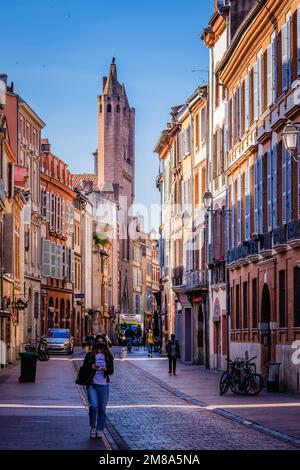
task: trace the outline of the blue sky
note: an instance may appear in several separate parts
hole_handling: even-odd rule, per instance
[[[159,194],[155,186],[155,180],[158,170],[158,160],[152,151],[161,131],[169,118],[170,107],[184,102],[197,86],[207,80],[206,72],[191,72],[208,68],[209,53],[200,40],[199,33],[206,25],[213,11],[213,0],[153,0],[149,1],[125,0],[60,0],[12,0],[1,5],[1,29],[2,43],[0,72],[7,73],[9,81],[14,81],[16,90],[33,108],[47,124],[43,135],[51,141],[54,153],[68,163],[72,172],[93,172],[93,159],[91,155],[97,145],[97,95],[101,93],[102,76],[107,74],[112,56],[116,57],[119,81],[124,82],[131,105],[136,108],[136,202],[148,205],[159,202]]]

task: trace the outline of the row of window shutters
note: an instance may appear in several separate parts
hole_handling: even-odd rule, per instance
[[[52,193],[41,190],[41,200],[40,209],[42,218],[49,223],[49,227],[51,231],[55,232],[59,232],[65,235],[73,233],[74,229],[74,206],[68,203],[64,199],[59,196]],[[25,205],[24,212],[24,224],[30,224],[31,220],[31,215],[32,211],[31,200]]]
[[[68,282],[74,283],[75,277],[74,251],[60,244],[58,244],[49,240],[43,239],[41,245],[42,251],[42,276],[45,277],[61,280]]]

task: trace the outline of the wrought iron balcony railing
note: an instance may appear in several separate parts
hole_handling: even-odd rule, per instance
[[[273,229],[273,247],[277,247],[281,245],[285,245],[287,241],[286,227],[287,226],[283,225]]]
[[[196,270],[186,274],[186,286],[192,288],[207,288],[208,283],[207,272],[206,270]]]
[[[299,240],[300,240],[300,220],[298,219],[292,221],[287,224],[287,238],[288,242],[293,242]]]
[[[266,232],[261,236],[260,241],[260,251],[272,250],[272,241],[271,232]]]

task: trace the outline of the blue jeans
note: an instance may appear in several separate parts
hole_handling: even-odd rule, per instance
[[[87,387],[87,391],[89,406],[89,410],[90,426],[93,428],[97,428],[97,431],[103,431],[105,423],[106,417],[106,408],[108,400],[109,394],[109,385],[90,385]],[[96,419],[97,421],[97,427],[96,425]]]

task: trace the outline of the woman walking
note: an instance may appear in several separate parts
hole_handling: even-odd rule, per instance
[[[90,371],[91,377],[87,386],[87,391],[89,406],[89,416],[91,429],[90,434],[90,438],[102,437],[106,418],[106,410],[109,394],[109,380],[114,371],[113,356],[109,349],[105,335],[98,335],[95,339],[92,351],[86,354],[83,367]]]

